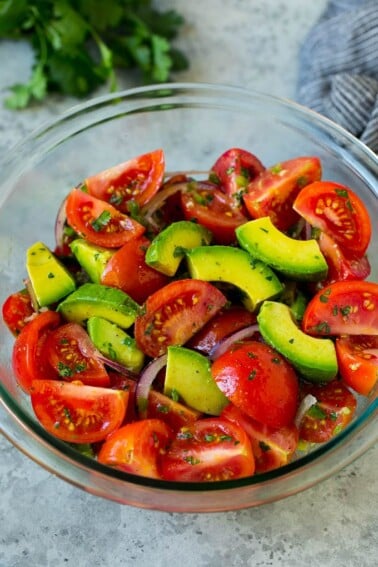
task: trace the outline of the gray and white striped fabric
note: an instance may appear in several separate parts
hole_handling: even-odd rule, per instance
[[[300,51],[299,68],[299,79],[296,99],[302,104],[326,116],[341,125],[361,140],[375,152],[378,153],[378,0],[332,0],[316,25],[310,31]]]

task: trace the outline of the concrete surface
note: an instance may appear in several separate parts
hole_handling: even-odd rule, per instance
[[[0,438],[0,567],[96,567],[192,565],[198,567],[308,567],[369,567],[377,564],[378,543],[377,446],[332,478],[304,492],[279,502],[239,512],[183,515],[140,510],[96,498],[52,476],[11,446],[4,438]],[[297,54],[306,32],[315,21],[326,4],[325,0],[209,0],[200,2],[183,0],[162,0],[156,4],[164,8],[174,7],[187,18],[178,43],[187,53],[192,64],[189,70],[176,76],[176,80],[225,83],[242,86],[290,98],[294,96],[297,68]],[[0,155],[30,131],[77,101],[51,97],[43,105],[21,112],[11,112],[4,109],[0,99]],[[0,97],[4,99],[6,86],[28,76],[32,56],[24,45],[0,42]],[[135,86],[136,79],[121,79],[121,87]]]

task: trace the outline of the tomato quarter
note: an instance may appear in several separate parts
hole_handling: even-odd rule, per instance
[[[225,396],[236,406],[252,418],[268,426],[278,428],[291,424],[295,417],[298,405],[298,380],[295,372],[282,356],[266,344],[256,341],[247,341],[241,344],[236,344],[213,362],[212,367],[212,374],[218,386]]]
[[[378,336],[354,335],[356,336],[343,336],[336,339],[336,350],[338,361],[340,374],[346,384],[359,394],[368,395],[373,389],[378,379]]]
[[[135,337],[139,347],[150,357],[156,357],[165,353],[169,345],[183,345],[213,316],[226,304],[226,297],[213,285],[204,281],[192,279],[184,279],[171,282],[150,296],[145,303],[145,312],[135,320]]]
[[[108,202],[122,212],[128,212],[128,202],[131,200],[135,201],[139,206],[143,206],[155,195],[162,183],[164,174],[165,166],[164,152],[159,149],[139,156],[89,177],[85,179],[84,186],[90,194],[97,198]]]
[[[194,482],[231,480],[252,475],[255,469],[254,459],[250,442],[247,435],[243,429],[235,424],[219,418],[199,419],[191,425],[180,429],[166,452],[160,459],[160,468],[162,477],[166,480]]]
[[[333,283],[318,292],[310,301],[306,307],[302,321],[302,329],[307,333],[313,335],[378,335],[378,284],[371,282],[351,280],[353,281],[337,282]]]
[[[103,440],[113,431],[119,428],[123,421],[126,413],[128,398],[128,392],[84,385],[78,382],[68,382],[56,380],[33,380],[31,391],[31,401],[36,416],[48,432],[62,440],[73,443],[95,443]]]
[[[313,226],[328,234],[341,248],[344,254],[352,258],[361,257],[365,254],[371,238],[371,223],[368,211],[360,198],[349,187],[328,181],[319,181],[306,186],[299,194],[292,207]]]
[[[142,225],[119,211],[111,205],[86,193],[79,189],[73,189],[67,198],[66,207],[67,221],[73,230],[93,244],[111,248],[116,248],[137,237],[144,233],[145,229]]]
[[[158,459],[165,451],[172,434],[171,430],[162,420],[154,419],[145,419],[132,423],[126,424],[108,437],[102,446],[98,455],[98,461],[103,464],[114,467],[128,473],[139,475],[152,478],[160,478],[160,474],[158,468]]]
[[[12,294],[4,301],[2,308],[2,317],[8,328],[14,336],[17,336],[25,326],[30,318],[35,313],[32,305],[30,296],[27,290],[23,289]]]

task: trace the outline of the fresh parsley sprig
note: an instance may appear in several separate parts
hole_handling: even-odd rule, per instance
[[[50,90],[82,98],[102,84],[108,83],[111,90],[116,90],[116,70],[120,68],[141,70],[143,84],[164,82],[169,79],[170,72],[187,68],[188,62],[184,54],[173,47],[172,42],[184,20],[175,10],[160,12],[153,8],[151,0],[0,0],[0,38],[27,40],[31,44],[35,57],[32,73],[28,82],[10,86],[11,95],[5,101],[6,107],[14,109],[27,107],[32,101],[42,101]]]

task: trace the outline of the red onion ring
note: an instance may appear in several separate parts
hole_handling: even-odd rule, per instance
[[[125,366],[116,361],[104,356],[98,351],[95,348],[95,352],[93,353],[97,360],[121,374],[135,381],[139,381],[140,374],[133,371],[129,369]]]
[[[23,282],[28,293],[30,297],[31,304],[33,309],[36,313],[39,313],[40,309],[36,295],[33,287],[29,278],[24,278]]]
[[[236,342],[252,336],[254,333],[259,332],[259,328],[257,324],[254,324],[239,330],[221,341],[210,350],[209,356],[210,360],[214,360],[218,358],[223,354]]]
[[[298,408],[296,416],[294,422],[297,428],[299,428],[302,421],[305,415],[310,408],[317,403],[317,399],[311,394],[307,394],[302,400]]]
[[[170,197],[174,195],[178,192],[182,192],[187,190],[189,181],[182,183],[177,183],[169,185],[158,192],[141,210],[141,214],[150,225],[155,226],[152,217],[156,211],[160,209],[164,202]]]
[[[138,381],[136,389],[136,401],[139,417],[144,420],[147,416],[147,403],[149,394],[152,384],[160,370],[166,366],[167,360],[167,355],[165,354],[154,360],[149,363],[142,372]]]
[[[64,230],[66,222],[66,197],[61,204],[58,211],[56,218],[55,225],[55,239],[57,247],[62,246],[64,241]]]

